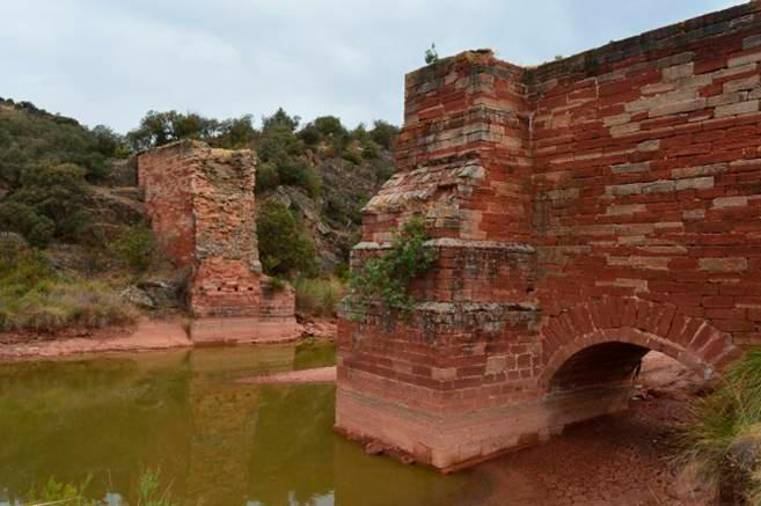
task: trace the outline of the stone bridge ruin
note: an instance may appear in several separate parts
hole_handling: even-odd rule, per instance
[[[190,326],[190,336],[194,343],[225,342],[258,342],[290,339],[298,336],[293,288],[273,286],[272,280],[262,273],[257,244],[255,214],[255,155],[249,150],[214,149],[198,141],[181,141],[140,154],[138,158],[138,183],[144,194],[145,206],[162,251],[179,267],[189,270],[188,305],[194,317]]]
[[[423,217],[438,255],[436,266],[412,287],[418,301],[411,320],[395,319],[381,308],[340,320],[336,429],[352,438],[368,441],[445,471],[455,469],[510,449],[539,442],[571,423],[626,408],[632,378],[644,353],[656,349],[712,377],[761,338],[761,2],[756,1],[625,39],[566,59],[528,68],[497,60],[489,50],[470,51],[440,61],[406,75],[405,123],[396,148],[397,172],[365,208],[363,240],[353,251],[353,267],[385,247],[399,225],[416,214]]]

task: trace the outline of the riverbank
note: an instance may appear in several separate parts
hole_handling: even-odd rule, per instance
[[[173,317],[164,319],[141,319],[134,325],[122,327],[108,327],[100,329],[68,329],[52,334],[40,334],[32,331],[0,333],[0,360],[9,360],[62,357],[83,354],[114,352],[142,352],[191,347],[195,345],[188,337],[188,319],[179,317]],[[336,321],[327,319],[302,319],[299,323],[299,334],[293,341],[308,338],[333,340],[335,336]]]

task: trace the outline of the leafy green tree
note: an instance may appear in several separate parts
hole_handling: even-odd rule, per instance
[[[114,154],[114,143],[119,143],[120,137],[112,132],[108,135],[102,126],[90,130],[72,119],[48,113],[27,102],[16,103],[12,101],[0,99],[0,181],[12,187],[18,186],[22,174],[28,169],[35,169],[41,166],[68,163],[74,163],[85,169],[87,180],[97,181],[106,175],[110,169],[110,159]]]
[[[264,270],[268,274],[272,275],[293,276],[299,274],[310,276],[315,274],[317,270],[315,248],[303,225],[282,202],[274,200],[268,200],[259,209],[257,215],[257,231],[260,256]]]
[[[263,118],[263,130],[278,129],[285,129],[294,132],[298,128],[300,121],[300,117],[296,116],[289,116],[281,106],[273,115]]]
[[[220,123],[219,132],[217,136],[212,142],[213,145],[230,149],[236,149],[248,147],[257,136],[257,132],[252,124],[252,115],[245,115],[238,118],[234,118],[225,120]]]
[[[370,134],[371,139],[379,145],[387,149],[392,149],[395,141],[399,133],[399,128],[383,120],[376,120]]]
[[[54,236],[66,240],[81,240],[90,220],[86,206],[89,196],[89,191],[85,179],[85,170],[77,165],[68,163],[67,164],[51,165],[38,168],[26,168],[22,174],[20,187],[5,200],[9,203],[23,205],[33,210],[36,215],[46,218],[55,224]],[[40,220],[28,232],[20,231],[31,242],[40,242],[44,234],[40,230],[47,230],[47,220]],[[33,218],[29,214],[28,223],[33,223]],[[26,234],[32,234],[32,230],[37,230],[33,237]]]

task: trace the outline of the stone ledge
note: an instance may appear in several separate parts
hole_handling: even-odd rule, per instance
[[[429,247],[452,248],[485,249],[499,250],[519,253],[532,254],[537,250],[531,245],[524,243],[517,243],[497,241],[479,240],[472,240],[453,238],[437,238],[426,241],[424,245]],[[390,249],[392,245],[386,242],[382,243],[367,241],[362,241],[354,246],[353,250],[379,250]]]

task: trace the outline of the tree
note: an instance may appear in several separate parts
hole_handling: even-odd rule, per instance
[[[265,272],[271,275],[277,275],[292,276],[297,274],[314,275],[317,269],[314,246],[303,226],[283,203],[276,200],[268,200],[259,208],[257,216],[257,231],[260,256]]]
[[[370,132],[370,137],[375,142],[386,149],[392,149],[395,141],[399,133],[399,128],[383,120],[376,120],[374,123],[373,128]]]
[[[82,239],[85,230],[90,221],[90,216],[85,206],[89,197],[89,193],[85,178],[86,171],[77,165],[68,163],[26,169],[21,176],[21,187],[6,198],[7,202],[14,204],[21,204],[33,210],[36,215],[47,218],[50,222],[54,223],[54,235],[62,239],[76,241]],[[26,232],[18,231],[26,236]],[[33,238],[27,237],[31,242]],[[47,224],[42,225],[47,229]]]

